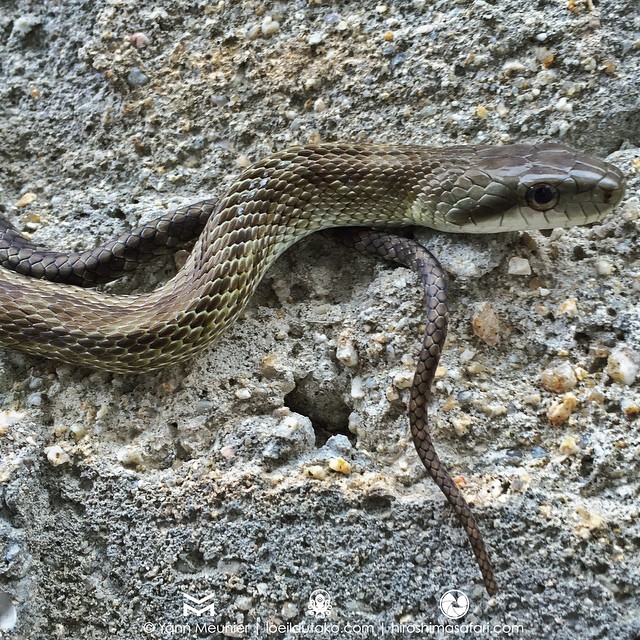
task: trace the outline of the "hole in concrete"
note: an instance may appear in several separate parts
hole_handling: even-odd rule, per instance
[[[294,412],[307,416],[311,420],[316,436],[317,445],[322,447],[331,436],[341,434],[347,436],[355,445],[355,435],[349,431],[348,423],[351,410],[342,399],[342,394],[332,384],[325,384],[315,379],[311,373],[297,382],[295,389],[285,396],[285,405]]]
[[[574,261],[581,261],[588,257],[588,255],[584,248],[585,247],[579,246],[581,245],[576,245],[573,249],[573,257]]]

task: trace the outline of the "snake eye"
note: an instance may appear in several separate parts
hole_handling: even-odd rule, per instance
[[[558,189],[551,185],[544,183],[540,183],[531,186],[526,190],[525,198],[528,205],[533,209],[540,211],[546,211],[553,208],[558,202],[560,194]]]

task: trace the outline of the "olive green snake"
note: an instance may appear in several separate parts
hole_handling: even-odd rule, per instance
[[[206,200],[166,215],[102,247],[81,253],[61,254],[40,249],[5,225],[5,235],[0,243],[0,261],[10,269],[0,269],[0,346],[67,362],[120,373],[152,371],[185,360],[207,346],[237,319],[271,264],[292,244],[316,231],[342,227],[365,227],[379,230],[417,225],[448,232],[485,233],[530,229],[546,229],[596,222],[608,214],[624,195],[624,177],[616,167],[560,144],[442,147],[344,144],[301,146],[277,152],[247,169],[218,201]],[[366,229],[344,241],[412,267],[420,274],[426,294],[426,332],[410,394],[409,413],[412,436],[422,462],[454,508],[466,530],[489,593],[497,593],[497,582],[478,526],[461,493],[437,455],[429,434],[427,412],[431,385],[446,336],[447,306],[444,275],[434,257],[411,240]],[[148,294],[112,295],[78,286],[98,283],[131,270],[141,260],[196,233],[201,232],[187,261],[172,279]]]

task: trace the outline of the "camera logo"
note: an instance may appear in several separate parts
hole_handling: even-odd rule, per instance
[[[464,616],[468,611],[470,606],[468,597],[461,591],[454,589],[444,593],[440,599],[439,606],[444,615],[451,619],[458,619]]]

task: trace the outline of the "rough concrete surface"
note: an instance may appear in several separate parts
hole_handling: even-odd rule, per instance
[[[454,475],[460,476],[493,556],[502,591],[488,599],[464,534],[418,460],[408,434],[405,382],[421,341],[421,292],[412,273],[310,238],[283,257],[264,281],[246,313],[218,344],[187,364],[144,377],[107,375],[7,352],[0,355],[0,489],[0,588],[15,606],[17,620],[7,638],[354,638],[499,637],[580,639],[640,637],[639,390],[636,374],[640,362],[639,147],[640,26],[636,0],[370,2],[306,0],[284,2],[77,0],[46,2],[1,0],[0,7],[0,210],[44,246],[77,249],[98,244],[173,206],[220,195],[246,163],[292,143],[340,140],[437,144],[556,140],[608,157],[627,173],[628,197],[612,217],[592,228],[471,239],[426,235],[450,272],[451,328],[431,411],[435,442]],[[128,292],[151,288],[172,274],[172,257],[108,289]],[[428,628],[448,621],[437,606],[441,594],[454,587],[470,597],[470,611],[448,628]],[[306,613],[312,591],[326,589],[334,606],[324,622]],[[183,614],[183,593],[198,599],[213,594],[214,615]],[[482,331],[498,321],[499,343]],[[0,598],[9,627],[9,599]]]

